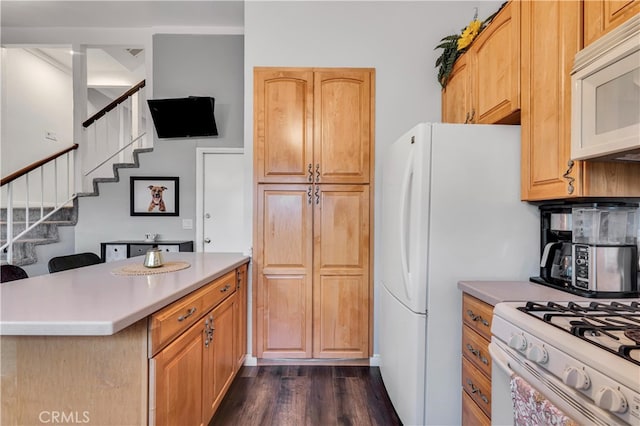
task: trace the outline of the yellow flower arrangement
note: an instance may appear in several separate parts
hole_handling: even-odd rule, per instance
[[[447,36],[440,40],[441,42],[435,49],[441,48],[445,50],[437,60],[435,66],[440,67],[438,73],[438,79],[443,89],[446,87],[454,64],[457,58],[464,53],[475,39],[488,24],[498,12],[496,12],[483,21],[477,20],[477,7],[474,16],[471,22],[458,34]]]
[[[460,36],[457,41],[457,50],[459,51],[464,49],[468,47],[479,33],[483,23],[475,18],[464,30]]]

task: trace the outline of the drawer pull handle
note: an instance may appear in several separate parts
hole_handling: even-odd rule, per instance
[[[476,321],[480,321],[481,324],[488,327],[489,326],[489,322],[488,321],[484,319],[479,315],[474,314],[474,312],[469,309],[467,310],[467,314],[474,322]]]
[[[228,283],[224,288],[220,289],[221,294],[222,293],[227,292],[230,288],[231,287]]]
[[[482,393],[480,389],[481,388],[476,387],[472,381],[470,380],[472,379],[467,379],[467,384],[470,386],[472,394],[477,393],[478,395],[482,400],[485,404],[488,404],[489,402],[488,398],[484,395]]]
[[[213,318],[211,315],[208,320],[205,320],[205,330],[204,328],[205,341],[204,343],[206,348],[208,348],[209,344],[213,339],[213,336],[215,329],[213,322]]]
[[[486,365],[488,365],[488,359],[485,357],[481,355],[480,350],[473,348],[473,346],[472,345],[467,343],[466,348],[483,363]]]
[[[178,321],[181,322],[183,321],[192,315],[196,312],[196,308],[194,307],[193,307],[189,309],[185,315],[182,315],[178,317]]]

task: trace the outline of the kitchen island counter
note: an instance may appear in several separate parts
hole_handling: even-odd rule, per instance
[[[100,264],[4,283],[0,287],[0,335],[43,335],[90,336],[113,335],[228,272],[249,261],[249,257],[239,253],[163,253],[164,262],[186,262],[190,265],[182,270],[146,275],[120,275],[113,272],[131,264],[142,264],[144,257],[140,256],[120,261]]]
[[[136,257],[116,262],[105,263],[2,284],[0,288],[1,306],[0,363],[2,367],[0,425],[14,425],[53,423],[84,423],[108,425],[185,424],[207,424],[246,356],[246,323],[242,318],[246,313],[248,256],[230,253],[201,253],[181,252],[165,254],[163,269],[147,270],[142,264],[144,257]]]
[[[594,300],[596,299],[582,297],[571,293],[559,290],[543,285],[527,281],[459,281],[458,288],[462,291],[490,305],[494,306],[498,303],[512,301],[576,301]]]

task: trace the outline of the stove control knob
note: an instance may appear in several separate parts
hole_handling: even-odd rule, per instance
[[[583,370],[572,366],[567,366],[563,372],[562,379],[565,384],[576,389],[581,390],[585,390],[589,388],[590,384],[590,379],[587,373]]]
[[[548,353],[546,349],[542,346],[533,343],[526,353],[526,358],[538,364],[545,364],[548,360]]]
[[[623,394],[618,390],[607,386],[603,386],[595,395],[595,402],[597,406],[606,410],[613,412],[619,413],[623,413],[627,411],[628,405],[626,400]]]
[[[509,342],[509,347],[510,347],[519,351],[524,351],[527,347],[527,341],[524,335],[522,334],[513,334],[510,339]]]

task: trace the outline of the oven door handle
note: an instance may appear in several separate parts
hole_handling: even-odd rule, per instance
[[[499,348],[495,342],[491,342],[488,347],[489,353],[492,359],[492,364],[497,366],[506,373],[510,376],[514,374],[514,372],[511,368],[508,361],[504,356],[504,352]]]

